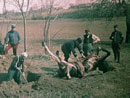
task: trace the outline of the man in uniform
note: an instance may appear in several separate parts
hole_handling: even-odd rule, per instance
[[[120,44],[121,44],[123,40],[122,34],[119,30],[118,32],[118,25],[114,25],[114,30],[111,35],[110,38],[112,41],[112,48],[114,55],[114,60],[118,62],[119,64],[120,60]]]
[[[90,31],[89,30],[85,30],[85,33],[83,43],[83,47],[84,55],[87,56],[91,54],[93,52],[94,48],[93,44],[98,43],[96,42],[100,41],[100,38],[93,34],[89,33]]]
[[[6,34],[5,41],[6,48],[5,49],[5,55],[7,55],[10,48],[13,48],[13,55],[17,56],[15,55],[17,55],[17,51],[18,45],[20,42],[20,36],[18,32],[14,30],[16,27],[16,25],[14,24],[11,25],[11,30]]]
[[[81,48],[82,39],[80,38],[75,39],[77,40],[73,40],[63,43],[63,44],[61,48],[61,49],[64,54],[65,60],[66,61],[68,62],[69,57],[71,53],[72,52],[75,58],[78,60],[77,55],[75,49],[75,48],[79,48],[78,49],[82,57],[84,57],[83,52]]]

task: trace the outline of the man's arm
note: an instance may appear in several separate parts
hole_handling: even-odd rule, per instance
[[[94,41],[92,42],[95,43],[96,43],[100,41],[100,38],[93,34],[92,33],[92,37]]]
[[[80,44],[78,47],[77,47],[80,53],[83,58],[87,58],[83,55],[83,51]]]
[[[75,58],[76,56],[77,58],[77,56],[74,46],[74,42],[72,42],[70,48]]]
[[[114,38],[114,33],[113,31],[109,39],[113,40]]]
[[[121,45],[124,39],[124,36],[123,38],[121,31],[120,34],[120,43]]]
[[[83,52],[80,44],[78,47],[77,47],[81,55]]]
[[[19,33],[17,31],[17,33],[18,38],[19,44],[21,39]]]
[[[9,34],[10,33],[7,33],[5,39],[4,40],[4,44],[8,44]]]

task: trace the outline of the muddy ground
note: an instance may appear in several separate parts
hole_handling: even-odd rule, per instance
[[[107,59],[116,69],[116,70],[102,74],[98,72],[91,72],[90,74],[86,74],[85,77],[81,78],[72,77],[71,81],[66,79],[67,78],[61,78],[57,76],[57,73],[58,67],[55,61],[52,60],[49,56],[44,54],[44,50],[41,45],[42,35],[41,22],[37,21],[29,21],[28,24],[28,30],[27,37],[28,41],[27,45],[27,50],[29,55],[27,59],[25,61],[25,65],[26,67],[25,72],[27,79],[28,83],[26,83],[23,79],[23,84],[19,85],[12,80],[13,81],[7,82],[6,81],[8,69],[12,60],[13,56],[12,55],[12,50],[9,51],[9,55],[4,59],[0,58],[0,98],[130,98],[130,60],[129,62],[130,54],[130,44],[122,44],[121,55],[121,60],[120,64],[117,63],[113,61],[113,54]],[[57,49],[61,50],[60,49],[61,44],[67,40],[74,39],[78,37],[82,37],[84,28],[89,28],[97,35],[101,38],[103,42],[102,42],[97,45],[101,45],[101,46],[106,48],[112,52],[110,42],[108,38],[109,35],[112,30],[112,25],[116,21],[122,28],[124,25],[124,20],[119,20],[121,21],[116,20],[107,26],[105,22],[104,21],[100,21],[88,22],[81,20],[58,20],[56,25],[55,27],[53,23],[50,31],[52,32],[51,36],[53,39],[52,38],[51,50],[54,54]],[[20,54],[23,50],[23,42],[22,23],[18,21],[17,22],[17,29],[20,33],[22,40],[21,39],[21,44],[19,45],[18,54]],[[56,35],[58,36],[53,37],[56,34],[56,31],[61,30],[58,28],[63,28],[64,26],[64,30],[59,31],[62,32]],[[123,32],[125,31],[125,26],[124,28],[120,30]],[[4,32],[2,38],[4,38],[5,34]],[[105,26],[106,28],[102,30]],[[125,35],[124,32],[123,35]]]

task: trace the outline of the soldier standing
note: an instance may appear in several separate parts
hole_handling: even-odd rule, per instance
[[[114,55],[114,60],[118,62],[119,64],[120,60],[120,49],[121,47],[120,46],[123,40],[122,34],[119,30],[118,32],[118,25],[114,25],[114,30],[111,35],[110,38],[112,41],[112,48]]]
[[[11,25],[11,30],[6,34],[5,41],[6,48],[5,49],[5,55],[7,55],[10,48],[13,48],[13,55],[17,56],[15,55],[17,55],[17,51],[18,45],[20,42],[20,36],[18,32],[14,30],[16,27],[16,25],[14,24]]]

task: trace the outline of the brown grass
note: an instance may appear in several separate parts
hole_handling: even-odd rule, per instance
[[[129,45],[123,45],[124,48],[122,48],[121,53],[121,64],[116,64],[118,63],[113,62],[113,53],[107,60],[111,62],[112,62],[113,66],[114,66],[118,69],[116,71],[105,73],[107,74],[93,76],[85,77],[81,79],[76,78],[72,78],[72,80],[67,80],[63,78],[61,79],[55,76],[56,72],[58,69],[58,67],[56,63],[43,53],[43,49],[41,45],[41,41],[43,37],[42,30],[43,32],[43,26],[42,21],[36,21],[28,20],[27,23],[27,51],[29,55],[28,59],[25,62],[26,67],[27,65],[26,72],[27,75],[27,71],[31,71],[33,73],[38,74],[42,74],[42,75],[39,80],[30,82],[26,84],[19,86],[15,83],[12,81],[8,83],[5,82],[1,84],[0,85],[1,90],[2,94],[8,98],[21,98],[76,98],[129,98],[130,95],[129,90],[130,92],[130,87],[129,83],[130,81],[129,77],[130,71],[129,63],[130,63],[128,59],[130,58],[129,52],[130,48]],[[125,23],[125,19],[123,18],[115,18],[113,21],[109,22],[104,21],[104,19],[100,20],[93,21],[81,20],[60,20],[52,21],[51,23],[50,34],[51,38],[53,37],[51,45],[51,49],[54,53],[58,48],[60,51],[60,47],[63,42],[67,40],[74,39],[78,37],[83,37],[84,31],[86,29],[90,29],[90,31],[100,37],[102,41],[105,41],[105,43],[101,44],[102,46],[107,48],[108,49],[112,52],[110,44],[110,41],[106,45],[106,41],[109,41],[109,38],[110,35],[113,30],[113,26],[114,24],[118,24],[119,26],[119,30],[122,31],[124,38],[125,36],[125,29],[126,31]],[[11,62],[12,58],[10,55],[12,52],[10,49],[9,53],[9,57],[5,59],[0,59],[1,67],[0,74],[1,80],[0,78],[0,83],[4,81],[7,74],[7,70]],[[22,21],[13,21],[10,23],[16,23],[17,25],[16,30],[19,31],[21,38],[21,42],[18,49],[18,54],[21,54],[23,51],[23,25]],[[0,33],[2,33],[2,43],[7,31],[6,28],[6,24],[4,24],[4,29]]]

